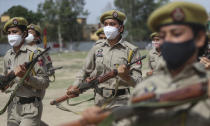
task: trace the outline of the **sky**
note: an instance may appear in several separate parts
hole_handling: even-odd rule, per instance
[[[113,9],[114,7],[114,3],[113,5],[114,0],[85,0],[86,3],[85,8],[86,9],[88,10],[90,14],[89,15],[87,18],[87,23],[90,24],[95,24],[99,22],[99,18],[102,13],[108,9]],[[37,11],[38,4],[42,2],[42,3],[46,0],[0,0],[0,15],[4,12],[8,10],[11,7],[15,5],[20,5],[26,7],[26,8],[35,12]],[[210,0],[170,0],[173,1],[187,1],[197,3],[202,5],[206,8],[209,13],[210,11]]]

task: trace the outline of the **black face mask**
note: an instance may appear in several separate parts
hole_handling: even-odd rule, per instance
[[[180,67],[182,65],[193,55],[196,50],[195,44],[193,39],[183,42],[179,43],[174,43],[165,41],[160,47],[161,51],[161,53],[167,64],[168,69],[176,69]]]

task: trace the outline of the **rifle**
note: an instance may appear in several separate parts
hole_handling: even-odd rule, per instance
[[[117,69],[115,69],[107,73],[102,76],[92,78],[89,80],[83,83],[79,84],[78,88],[79,92],[80,95],[82,93],[89,89],[94,88],[98,89],[97,88],[97,85],[106,81],[117,76],[118,74],[118,73]],[[69,94],[67,94],[54,100],[49,103],[52,105],[54,105],[64,101],[70,98],[73,98],[78,96],[79,95],[74,92],[73,92]],[[126,67],[129,67],[134,64],[146,58],[146,55],[142,56],[141,58],[139,58],[136,60],[126,65]]]
[[[0,115],[2,115],[7,109],[7,108],[11,102],[12,102],[14,97],[15,97],[17,90],[23,85],[25,80],[27,77],[31,72],[31,71],[38,60],[38,58],[48,51],[50,48],[49,46],[48,48],[43,51],[39,54],[31,61],[27,63],[26,64],[27,71],[26,72],[24,76],[22,77],[24,78],[21,78],[20,82],[17,84],[14,90],[11,94],[9,99],[5,106],[4,105],[3,109],[0,110]]]
[[[101,122],[107,125],[107,121],[111,126],[112,121],[118,120],[135,115],[135,114],[138,108],[138,112],[143,112],[149,109],[154,110],[160,108],[165,108],[172,107],[185,104],[188,103],[195,103],[200,100],[206,99],[207,97],[208,82],[205,83],[199,83],[188,86],[184,88],[169,92],[158,95],[154,93],[146,93],[142,95],[132,98],[131,102],[134,103],[131,105],[123,106],[115,108],[111,110],[102,110],[102,111],[98,113],[96,118],[93,118],[91,122],[96,122],[93,124],[97,124]],[[74,121],[73,122],[62,125],[60,126],[86,126],[90,125],[86,119],[82,118],[82,119]]]
[[[5,91],[9,86],[10,82],[16,78],[16,76],[14,72],[15,71],[11,71],[8,75],[4,76],[0,76],[0,90]],[[35,57],[33,60],[24,64],[27,70],[29,68],[32,63],[37,62],[39,57],[40,57],[50,49],[50,47],[49,47]]]

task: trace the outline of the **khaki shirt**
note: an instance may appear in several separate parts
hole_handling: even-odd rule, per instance
[[[45,90],[49,85],[49,81],[48,77],[46,73],[46,67],[42,61],[41,57],[38,62],[35,64],[34,68],[36,75],[34,76],[33,77],[31,73],[29,79],[29,80],[24,82],[24,85],[19,88],[16,93],[16,96],[23,97],[32,97],[34,96],[43,98],[44,94],[45,94]],[[4,66],[3,71],[4,75],[6,75],[11,71],[18,66],[30,61],[29,58],[31,53],[34,52],[36,56],[38,53],[38,51],[36,51],[36,48],[31,47],[23,45],[22,45],[19,52],[16,54],[13,49],[8,50],[5,56],[4,57]],[[18,78],[17,76],[16,79],[10,84],[14,87],[20,80],[19,76]]]
[[[158,65],[159,60],[161,56],[159,52],[156,52],[158,51],[154,48],[149,51],[148,60],[148,64],[150,69],[152,70],[156,70]]]
[[[48,52],[46,52],[42,57],[43,62],[46,66],[46,70],[49,77],[50,76],[54,75],[55,71],[51,69],[53,69],[52,61],[50,56]],[[33,48],[34,48],[40,52],[45,50],[44,49],[39,47],[35,44],[31,46]],[[30,46],[31,45],[25,45],[28,46],[29,46],[30,49]]]
[[[81,83],[88,77],[98,76],[103,75],[108,72],[109,72],[114,69],[117,69],[117,66],[128,63],[128,60],[129,50],[133,50],[133,55],[131,58],[131,62],[140,57],[140,53],[138,48],[128,42],[122,39],[112,47],[111,48],[107,40],[105,40],[102,42],[97,42],[89,52],[82,70],[79,72],[76,78],[77,79],[73,85],[77,85]],[[136,63],[130,67],[131,75],[130,73],[131,78],[131,82],[127,82],[120,78],[121,77],[116,77],[109,80],[105,82],[100,84],[99,87],[103,87],[111,89],[115,89],[117,79],[119,82],[119,88],[123,88],[131,86],[135,86],[137,82],[140,82],[142,77],[141,70],[142,64],[140,63]]]
[[[145,80],[140,84],[138,84],[134,91],[133,96],[131,97],[139,96],[145,93],[149,92],[153,92],[157,94],[161,94],[176,90],[190,85],[202,82],[206,82],[209,78],[209,74],[205,71],[205,69],[203,65],[199,63],[195,63],[191,65],[186,66],[177,76],[173,77],[172,77],[167,68],[164,62],[161,62],[162,65],[157,73]],[[177,111],[182,109],[186,110],[190,105],[191,104],[187,104],[171,108],[165,109],[160,109],[153,111],[149,111],[151,112],[146,111],[131,119],[129,120],[132,125],[137,124],[141,124],[147,126],[151,125],[170,126],[182,125],[189,126],[205,126],[210,125],[210,108],[208,107],[210,104],[210,100],[205,100],[207,101],[199,101],[194,107],[190,109],[189,113],[186,114],[186,116],[183,116],[183,113],[176,116],[174,115]]]

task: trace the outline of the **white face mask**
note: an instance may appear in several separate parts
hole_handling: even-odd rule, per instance
[[[116,38],[119,34],[118,28],[111,26],[105,26],[104,29],[105,36],[106,36],[108,40],[112,40]]]
[[[159,48],[160,46],[160,42],[156,41],[152,41],[152,46],[156,48]]]
[[[20,35],[8,35],[8,40],[9,44],[13,47],[19,46],[22,40],[22,36]]]
[[[28,44],[32,42],[34,39],[34,38],[33,34],[29,33],[27,37],[25,39],[26,43],[28,43]]]

